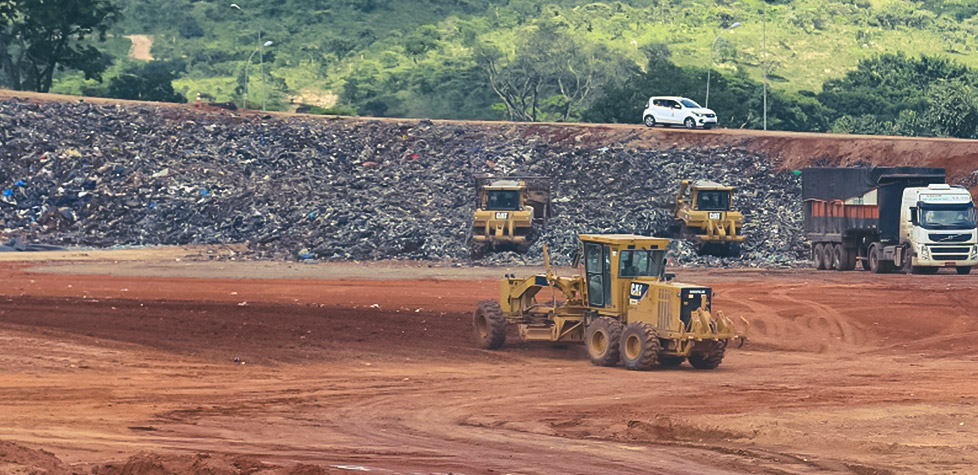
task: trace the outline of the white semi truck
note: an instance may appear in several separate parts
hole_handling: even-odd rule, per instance
[[[812,244],[812,258],[817,269],[853,270],[859,262],[864,269],[879,273],[898,270],[917,273],[935,273],[942,268],[954,268],[958,274],[968,274],[978,262],[978,234],[975,208],[972,196],[966,188],[945,184],[945,169],[913,167],[878,167],[874,168],[810,168],[802,171],[805,233]]]

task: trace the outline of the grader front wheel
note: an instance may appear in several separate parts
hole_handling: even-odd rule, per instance
[[[655,329],[651,325],[641,322],[631,322],[624,327],[621,340],[621,358],[626,369],[633,370],[649,370],[655,365],[660,348],[658,335]]]
[[[497,301],[487,300],[479,303],[473,314],[473,320],[476,339],[481,347],[485,349],[496,349],[500,347],[504,344],[506,336],[506,327],[507,321]]]
[[[711,350],[704,353],[693,353],[689,355],[688,359],[691,365],[697,369],[715,369],[720,365],[723,359],[728,341],[726,340],[714,341]]]
[[[622,333],[622,324],[618,321],[610,317],[600,317],[592,322],[587,328],[585,341],[590,361],[594,364],[600,366],[614,366],[619,362],[620,356],[620,351],[619,347]]]

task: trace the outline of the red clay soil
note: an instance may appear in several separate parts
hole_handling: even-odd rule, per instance
[[[482,351],[472,344],[469,310],[482,298],[493,298],[498,288],[483,269],[451,268],[452,280],[403,278],[386,263],[371,264],[381,279],[352,278],[349,269],[322,264],[322,279],[193,278],[225,263],[203,262],[155,277],[83,275],[33,272],[25,263],[0,263],[0,441],[0,473],[243,473],[284,474],[373,472],[406,474],[707,473],[969,473],[978,461],[978,369],[975,276],[872,275],[862,272],[680,270],[680,280],[713,285],[716,308],[751,321],[751,341],[742,349],[731,349],[719,370],[701,371],[687,367],[640,372],[590,366],[581,348],[519,343],[514,333],[501,351]]]

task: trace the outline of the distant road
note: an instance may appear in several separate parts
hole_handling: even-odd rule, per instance
[[[151,49],[154,41],[153,36],[149,35],[130,35],[126,36],[132,42],[128,55],[130,59],[145,61],[153,61],[154,58],[151,53]]]

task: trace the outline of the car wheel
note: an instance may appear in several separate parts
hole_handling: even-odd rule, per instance
[[[653,127],[657,124],[653,116],[649,115],[644,117],[644,122],[645,126],[649,127]]]
[[[689,117],[684,120],[684,126],[689,129],[694,129],[696,126],[695,120],[691,117]]]

